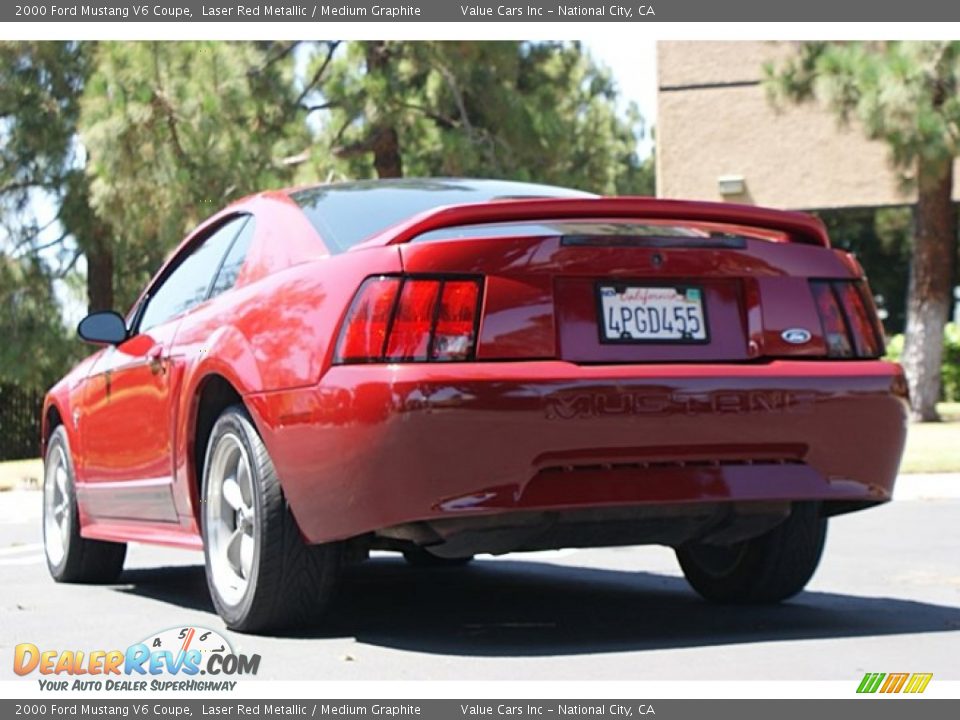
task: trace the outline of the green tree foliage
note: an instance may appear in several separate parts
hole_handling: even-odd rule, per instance
[[[102,42],[98,43],[0,42],[0,226],[0,300],[17,334],[0,329],[15,342],[4,348],[0,370],[12,368],[13,359],[43,353],[49,360],[42,377],[59,375],[76,345],[57,324],[51,282],[73,272],[82,257],[89,309],[126,308],[174,245],[196,224],[241,195],[288,184],[346,177],[433,175],[489,176],[562,184],[605,193],[653,193],[652,161],[640,162],[634,150],[643,125],[635,106],[618,116],[615,87],[608,73],[594,64],[578,44],[537,43],[337,42]],[[57,212],[46,229],[31,213],[41,196]]]
[[[26,388],[44,388],[53,382],[76,352],[76,344],[66,338],[58,306],[54,298],[50,275],[37,258],[28,257],[18,260],[0,255],[0,337],[4,338],[0,346],[0,384],[11,383]]]
[[[775,98],[800,102],[815,98],[832,109],[843,123],[855,119],[869,138],[886,142],[892,161],[917,192],[903,362],[908,377],[915,419],[937,420],[936,403],[940,396],[943,329],[948,317],[956,249],[955,215],[952,205],[953,163],[960,150],[960,41],[899,42],[801,43],[795,56],[778,67],[768,67],[768,87]]]
[[[317,158],[319,172],[355,177],[434,176],[472,176],[505,178],[565,185],[604,193],[653,194],[652,164],[638,160],[635,148],[644,125],[635,107],[629,108],[626,119],[616,113],[616,88],[608,72],[595,64],[578,44],[507,42],[378,42],[354,42],[333,61],[329,81],[323,86],[323,101],[315,107],[326,111],[322,148],[334,151]]]
[[[59,309],[52,296],[52,282],[69,274],[82,254],[97,247],[100,224],[87,205],[87,186],[75,139],[80,94],[90,70],[90,46],[76,43],[19,42],[0,44],[0,239],[0,331],[5,340],[0,352],[0,379],[12,380],[38,387],[54,378],[77,349],[59,320]],[[40,204],[54,207],[54,218],[38,219],[34,209]],[[39,261],[41,251],[47,260]]]
[[[172,247],[196,224],[231,201],[254,191],[288,184],[296,170],[291,158],[308,148],[310,139],[293,74],[293,43],[149,42],[100,44],[94,56],[95,71],[86,84],[81,105],[80,136],[88,154],[88,174],[91,178],[91,203],[96,215],[111,227],[118,269],[114,279],[119,305],[126,307]]]

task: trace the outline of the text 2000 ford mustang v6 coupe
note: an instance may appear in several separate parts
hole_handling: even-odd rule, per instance
[[[49,570],[59,582],[108,582],[118,577],[128,540],[203,549],[212,601],[229,627],[250,632],[306,621],[330,599],[341,565],[376,548],[398,551],[414,564],[457,565],[479,553],[656,543],[673,546],[689,583],[704,597],[718,602],[774,602],[800,592],[819,562],[828,517],[889,501],[905,437],[906,391],[900,366],[882,361],[883,335],[861,267],[850,254],[832,249],[822,223],[807,215],[723,204],[598,197],[559,188],[504,182],[442,179],[363,182],[267,192],[236,202],[194,230],[155,277],[126,317],[110,312],[92,313],[77,328],[83,338],[107,346],[81,363],[50,391],[44,410],[44,536]]]

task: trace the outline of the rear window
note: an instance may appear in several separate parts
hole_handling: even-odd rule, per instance
[[[335,184],[314,187],[291,193],[290,197],[296,202],[332,252],[341,252],[419,213],[448,205],[476,203],[502,199],[561,198],[594,197],[586,192],[544,185],[502,181],[405,179]]]

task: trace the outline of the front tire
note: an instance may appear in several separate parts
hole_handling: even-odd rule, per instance
[[[126,544],[92,540],[81,537],[79,515],[75,490],[75,478],[66,430],[61,424],[53,432],[48,442],[44,460],[43,517],[42,521],[45,556],[49,572],[55,581],[67,583],[110,583],[116,580],[122,570],[127,548]]]
[[[677,548],[676,553],[685,577],[696,592],[709,601],[730,604],[769,604],[779,602],[795,595],[803,589],[817,568],[825,542],[827,520],[821,516],[819,503],[795,503],[788,519],[772,530],[758,537],[730,546],[711,545],[704,543],[691,543]]]
[[[212,429],[205,457],[203,477],[203,534],[207,582],[216,610],[230,629],[246,632],[260,632],[310,624],[316,620],[332,599],[341,567],[341,546],[336,543],[314,546],[305,544],[284,497],[273,463],[245,408],[232,405],[221,414]]]

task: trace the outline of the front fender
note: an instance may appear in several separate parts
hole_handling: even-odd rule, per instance
[[[102,349],[86,358],[76,365],[60,380],[49,389],[45,395],[42,411],[40,433],[40,448],[41,458],[45,458],[48,438],[53,431],[52,417],[55,410],[66,430],[76,471],[79,481],[82,463],[78,462],[83,453],[75,419],[75,412],[82,415],[82,396],[83,384],[97,360],[104,353]]]

